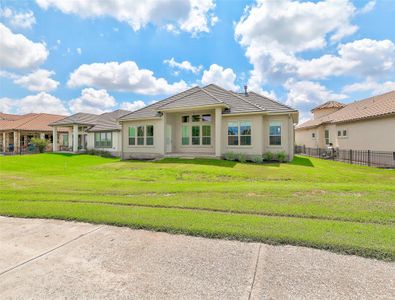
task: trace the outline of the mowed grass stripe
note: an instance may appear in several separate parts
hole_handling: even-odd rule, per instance
[[[30,202],[41,202],[70,203],[100,204],[103,205],[120,206],[133,207],[152,208],[175,209],[182,211],[185,210],[190,211],[194,211],[211,212],[241,215],[271,216],[279,217],[294,218],[312,219],[325,220],[333,220],[345,222],[349,222],[369,224],[394,224],[394,220],[386,221],[363,221],[355,219],[350,219],[332,216],[324,217],[326,216],[308,215],[302,215],[287,213],[289,214],[284,214],[272,212],[261,212],[230,210],[232,209],[227,210],[221,209],[187,206],[176,205],[148,204],[133,203],[113,202],[107,200],[103,201],[82,200],[42,200],[44,199],[36,200],[30,200],[20,199],[13,201]],[[5,200],[7,199],[1,199],[0,201]]]
[[[394,242],[395,230],[394,226],[375,224],[365,224],[359,223],[309,219],[230,214],[198,211],[190,211],[175,209],[132,207],[99,204],[10,201],[0,201],[0,214],[10,216],[75,220],[96,223],[100,223],[169,232],[216,238],[222,238],[255,241],[277,244],[286,244],[306,246],[338,252],[394,261],[395,257],[395,246]]]

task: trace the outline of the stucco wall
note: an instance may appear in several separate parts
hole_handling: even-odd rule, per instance
[[[112,134],[112,147],[110,148],[99,148],[95,147],[95,133],[93,132],[88,132],[87,137],[87,149],[93,149],[103,151],[107,151],[112,153],[115,155],[119,155],[121,150],[121,141],[120,137],[121,133],[118,131],[113,131]]]

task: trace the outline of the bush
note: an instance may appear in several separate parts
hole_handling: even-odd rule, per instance
[[[45,149],[48,144],[48,141],[44,139],[37,138],[33,138],[31,141],[32,144],[37,148],[38,148],[40,153],[43,153]]]
[[[90,155],[94,155],[108,158],[114,157],[113,156],[110,152],[101,150],[89,149],[85,152]]]
[[[237,156],[237,160],[242,163],[245,163],[247,160],[247,156],[243,153],[238,153]]]
[[[234,161],[235,161],[237,157],[236,153],[232,152],[226,152],[224,155],[225,160]]]
[[[272,161],[274,157],[273,153],[269,151],[269,152],[264,153],[263,155],[263,159],[267,161]]]
[[[276,153],[276,157],[279,162],[283,162],[286,161],[286,157],[287,157],[286,153],[283,151],[278,152]]]
[[[252,161],[255,163],[259,164],[263,162],[263,157],[259,155],[252,157]]]

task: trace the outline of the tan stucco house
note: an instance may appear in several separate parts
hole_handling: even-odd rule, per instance
[[[75,114],[57,121],[50,124],[54,136],[62,135],[64,140],[69,141],[59,147],[54,145],[53,151],[59,151],[84,152],[91,149],[104,151],[108,151],[115,156],[120,156],[121,146],[121,127],[117,120],[117,119],[131,112],[126,110],[116,110],[116,111],[104,113],[99,115],[86,113],[77,113]],[[59,128],[68,128],[70,132],[64,133],[59,133]]]
[[[295,135],[295,140],[297,145],[313,148],[324,148],[331,144],[336,148],[342,149],[361,150],[384,151],[395,151],[395,91],[390,92],[354,102],[346,105],[335,101],[329,101],[313,109],[313,119],[296,126]]]
[[[22,153],[29,152],[31,147],[30,143],[31,139],[36,138],[46,139],[48,142],[47,151],[52,149],[54,145],[60,145],[64,142],[61,137],[54,139],[52,133],[52,129],[49,124],[65,117],[61,115],[48,114],[44,113],[32,113],[21,115],[0,113],[0,151],[3,153]],[[63,134],[67,133],[67,128],[60,127],[59,132]],[[54,141],[58,141],[55,144]]]
[[[227,152],[243,153],[249,156],[261,155],[266,152],[274,152],[284,151],[290,161],[294,156],[294,124],[298,122],[298,111],[278,102],[253,92],[236,93],[222,88],[213,84],[203,87],[197,86],[131,113],[120,118],[122,136],[121,155],[123,159],[138,158],[153,158],[167,156],[198,156],[221,157]]]

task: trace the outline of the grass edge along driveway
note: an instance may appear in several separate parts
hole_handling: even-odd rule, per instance
[[[29,200],[29,192],[44,185],[47,177],[54,186],[47,187],[52,194],[57,187],[56,172],[49,167],[49,174],[42,173],[36,183],[24,187],[21,179],[30,172],[34,175],[35,165],[24,162],[25,157],[16,157],[11,160],[15,166],[7,165],[7,158],[0,158],[1,190],[15,193],[19,200],[12,200],[12,196],[0,197],[0,215],[11,216],[73,220],[122,226],[216,238],[221,238],[264,242],[272,244],[286,244],[306,246],[338,252],[393,261],[395,260],[395,230],[393,222],[382,224],[363,222],[317,219],[298,217],[251,215],[240,213],[229,213],[186,209],[186,207],[173,208],[150,207],[104,203],[88,203],[60,201]],[[112,176],[106,180],[114,183],[136,176],[135,170],[144,176],[142,181],[130,181],[130,189],[147,180],[151,174],[157,176],[156,181],[161,181],[161,177],[157,175],[158,171],[165,172],[167,166],[174,172],[175,167],[186,168],[182,160],[159,163],[119,162],[120,169],[115,172],[121,172],[120,177]],[[108,160],[81,155],[73,158],[78,166],[68,175],[67,171],[61,174],[62,180],[67,176],[72,177],[77,169],[84,175],[99,179],[106,163],[118,166],[116,160]],[[356,173],[363,171],[361,178],[387,171],[335,163],[335,172],[345,172],[342,168],[349,168],[350,177]],[[334,163],[312,159],[312,163],[316,165],[318,172],[321,164],[326,168],[326,164]],[[294,168],[293,164],[286,164],[270,169],[271,173],[279,172],[278,168]],[[290,176],[290,181],[278,182],[280,188],[290,182],[297,183],[297,179]],[[237,168],[259,168],[260,166],[238,164]],[[18,167],[21,163],[31,168],[27,171]],[[220,166],[205,166],[204,172]],[[83,167],[83,160],[89,160],[89,167]],[[166,183],[172,178],[166,172]],[[36,155],[32,160],[39,160],[40,156]],[[200,165],[193,176],[199,174]],[[263,173],[267,171],[264,167],[259,171]],[[52,157],[43,155],[44,160]],[[174,184],[184,181],[177,179]],[[83,180],[79,188],[84,187]],[[279,201],[284,196],[279,194]],[[216,180],[215,176],[209,180]],[[65,158],[67,163],[72,163]],[[99,161],[102,165],[98,168]],[[231,178],[229,184],[233,183]]]

